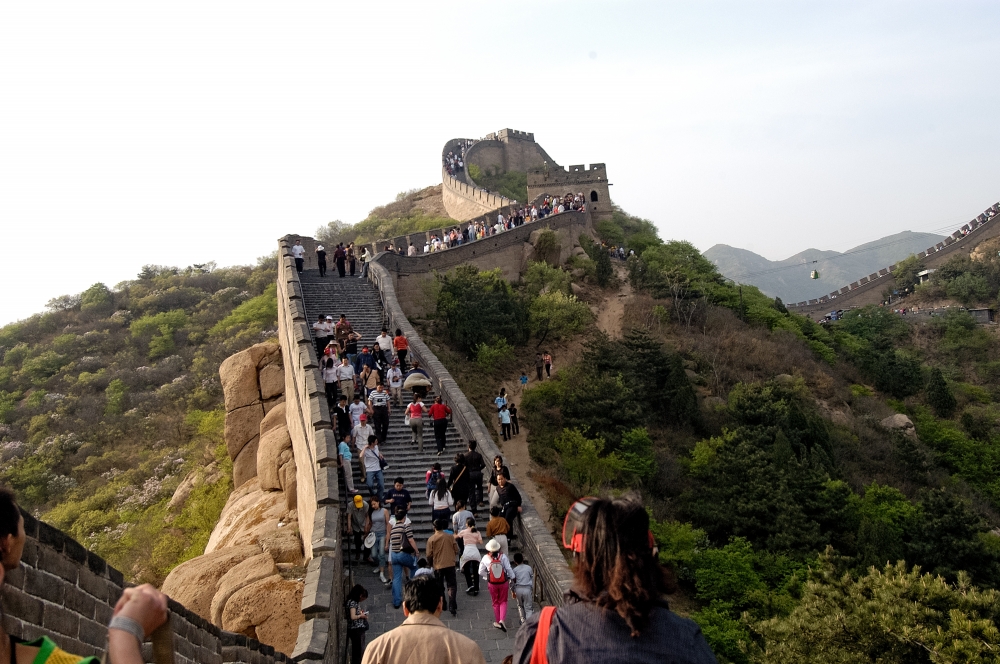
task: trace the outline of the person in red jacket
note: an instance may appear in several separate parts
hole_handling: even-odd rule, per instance
[[[433,404],[429,410],[433,423],[434,432],[437,449],[437,457],[442,455],[446,445],[446,433],[448,422],[448,418],[452,413],[452,409],[444,403],[441,396],[436,396]]]

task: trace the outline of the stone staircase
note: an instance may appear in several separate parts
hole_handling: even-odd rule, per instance
[[[425,420],[423,452],[410,442],[410,428],[404,424],[403,408],[393,407],[387,441],[379,448],[390,465],[385,471],[386,488],[390,487],[395,477],[403,477],[412,498],[412,508],[409,514],[417,543],[423,554],[427,540],[433,533],[430,507],[425,496],[425,473],[437,461],[448,474],[456,453],[467,451],[466,442],[460,439],[456,430],[449,425],[445,452],[438,458],[431,424]],[[384,314],[378,291],[365,279],[338,276],[335,269],[321,279],[317,270],[306,270],[300,276],[307,319],[311,325],[320,314],[331,315],[336,319],[345,314],[355,330],[363,336],[358,346],[372,345],[384,323]],[[458,617],[443,612],[441,619],[453,629],[469,636],[479,643],[488,662],[499,662],[509,653],[518,623],[516,606],[512,601],[508,607],[507,623],[509,631],[506,635],[492,627],[493,615],[485,582],[481,581],[481,592],[476,598],[465,594],[464,578],[459,570]],[[370,592],[367,606],[371,611],[371,628],[367,635],[368,641],[403,622],[402,612],[392,608],[391,595],[368,566],[355,563],[353,554],[348,559],[348,538],[344,538],[344,569],[350,584],[361,583]],[[368,490],[359,478],[357,454],[353,460],[355,489],[367,499]],[[477,524],[484,533],[489,512],[484,508],[477,512]],[[342,504],[346,505],[348,497],[341,482]],[[412,395],[404,389],[403,398],[408,403]],[[511,544],[511,557],[517,548],[514,540]],[[427,402],[434,398],[430,392]]]

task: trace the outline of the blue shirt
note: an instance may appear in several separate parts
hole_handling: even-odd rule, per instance
[[[351,460],[352,458],[351,452],[349,447],[346,442],[342,441],[338,445],[338,454],[342,456],[346,460]]]
[[[510,424],[511,420],[509,411],[505,410],[501,410],[499,414],[501,423],[506,424]]]

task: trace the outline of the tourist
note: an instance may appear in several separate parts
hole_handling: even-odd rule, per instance
[[[363,499],[361,495],[355,495],[352,501],[349,501],[346,510],[349,527],[349,532],[352,537],[355,554],[355,561],[360,561],[362,556],[362,547],[364,536],[365,523],[367,516]]]
[[[367,437],[367,445],[361,453],[361,463],[365,471],[366,481],[370,496],[382,496],[385,490],[382,464],[384,458],[379,450],[376,437],[373,434]]]
[[[412,575],[416,570],[416,561],[419,556],[419,550],[413,536],[412,524],[406,515],[406,511],[401,506],[394,509],[395,521],[391,527],[389,540],[387,544],[390,555],[390,561],[393,570],[392,583],[393,608],[398,609],[402,601],[403,569],[409,570]]]
[[[340,392],[345,395],[350,400],[355,400],[355,372],[347,357],[342,358],[340,366],[337,367],[337,375]]]
[[[510,480],[510,472],[508,467],[503,464],[502,456],[498,455],[494,457],[488,482],[489,486],[489,503],[491,508],[495,506],[499,505],[497,494],[497,487],[499,483],[497,477],[501,474]]]
[[[357,427],[363,425],[367,425],[368,415],[368,406],[361,402],[361,394],[354,394],[352,402],[348,409],[350,413],[353,427]],[[354,433],[355,440],[357,437],[357,433]],[[367,433],[364,439],[367,440]]]
[[[374,391],[369,394],[368,404],[372,417],[375,433],[379,440],[384,443],[388,435],[389,423],[391,413],[390,396],[385,390],[383,383],[378,382],[375,387]]]
[[[334,422],[338,436],[342,441],[350,439],[353,426],[351,420],[348,402],[348,398],[346,394],[341,394],[338,398],[338,404],[333,414]]]
[[[558,610],[548,607],[527,620],[517,633],[514,644],[514,662],[525,664],[531,660],[541,622],[546,621],[547,642],[537,644],[545,650],[536,654],[553,664],[624,664],[671,661],[692,664],[715,664],[716,660],[698,626],[692,621],[671,612],[662,596],[669,591],[664,573],[654,553],[649,530],[649,516],[644,505],[634,500],[595,499],[585,511],[581,545],[574,548],[574,583]]]
[[[475,518],[469,517],[465,521],[465,527],[457,531],[457,536],[462,542],[463,550],[460,562],[467,584],[467,594],[474,596],[478,595],[480,585],[478,568],[482,557],[479,547],[483,542],[482,535],[477,531]]]
[[[365,247],[364,251],[361,258],[362,267],[360,277],[358,278],[363,278],[367,277],[369,266],[369,264],[373,257],[368,247]]]
[[[460,503],[464,505],[465,498],[469,495],[470,488],[469,479],[469,474],[467,470],[465,456],[461,454],[456,454],[448,478],[448,485],[455,499],[456,505]]]
[[[442,584],[447,597],[447,605],[449,611],[454,617],[457,613],[457,584],[455,562],[460,550],[453,534],[444,532],[448,525],[448,518],[440,518],[433,521],[435,533],[429,538],[426,547],[426,558],[433,568],[434,574]]]
[[[329,337],[333,332],[332,317],[321,315],[318,318],[317,322],[312,325],[318,357],[322,357],[328,343]]]
[[[376,339],[375,344],[375,353],[376,359],[383,367],[387,367],[391,365],[393,346],[393,339],[388,335],[386,327],[382,327],[380,334]]]
[[[544,360],[541,353],[536,353],[535,364],[536,373],[538,382],[543,380]]]
[[[326,256],[326,252],[323,245],[319,244],[316,249],[318,269],[319,269],[319,274],[321,278],[325,277],[327,269]]]
[[[517,516],[522,512],[522,498],[517,488],[510,482],[509,478],[501,473],[497,477],[498,485],[497,489],[498,497],[498,503],[504,518],[510,526],[512,531]],[[514,538],[512,532],[509,537]]]
[[[510,416],[511,431],[512,435],[519,435],[519,431],[518,412],[515,404],[511,403],[508,408]]]
[[[349,268],[350,276],[353,277],[355,276],[357,259],[355,247],[353,242],[347,247],[347,261]]]
[[[382,583],[388,585],[391,579],[385,573],[391,574],[391,568],[387,563],[387,549],[386,544],[389,540],[390,527],[389,522],[389,511],[383,507],[379,497],[374,495],[369,497],[369,508],[365,526],[365,537],[370,533],[375,533],[376,541],[372,549],[372,556],[377,562],[379,576]]]
[[[508,552],[508,538],[507,536],[510,531],[510,525],[504,518],[500,507],[492,507],[490,511],[491,518],[487,524],[486,537],[491,538],[499,543],[505,554]]]
[[[340,278],[344,278],[346,273],[346,252],[341,242],[334,251],[334,259]]]
[[[346,314],[342,313],[334,327],[334,336],[341,348],[342,351],[346,346],[347,340],[354,334],[353,326],[347,319]]]
[[[321,372],[324,382],[325,392],[329,408],[333,410],[337,401],[337,395],[338,373],[333,357],[326,357],[321,360],[322,366]]]
[[[432,577],[423,577],[407,582],[404,593],[400,594],[405,620],[401,625],[374,639],[365,651],[363,664],[411,664],[417,662],[424,662],[436,664],[486,664],[480,647],[471,639],[449,629],[439,618],[443,608],[443,598],[439,581]]]
[[[505,620],[511,580],[514,576],[508,557],[502,550],[501,544],[495,539],[490,539],[486,545],[487,553],[480,562],[479,571],[480,576],[487,580],[495,619],[493,626],[506,632]]]
[[[145,661],[141,651],[142,643],[159,627],[168,620],[167,597],[148,583],[139,586],[125,588],[114,607],[108,629],[108,658],[116,664],[141,664]],[[5,594],[4,583],[7,574],[19,568],[26,541],[24,520],[13,493],[5,489],[0,489],[0,595]],[[58,648],[54,641],[45,635],[28,642],[6,634],[4,621],[0,621],[0,663],[25,664],[37,662],[73,662],[77,664],[101,664],[98,658],[73,656]],[[17,595],[8,595],[8,600],[15,600]],[[4,613],[0,606],[0,617]],[[12,619],[21,617],[13,614]]]
[[[399,359],[393,360],[391,368],[386,372],[386,380],[388,383],[389,391],[392,396],[394,405],[402,406],[402,396],[403,374],[399,367]]]
[[[407,256],[413,257],[417,256],[418,252],[416,247],[414,246],[412,242],[410,242],[407,251]]]
[[[534,573],[532,568],[525,562],[522,554],[519,552],[514,554],[513,561],[513,587],[512,598],[516,600],[520,621],[522,625],[533,613],[533,603]]]
[[[361,373],[364,367],[368,367],[373,370],[375,370],[377,376],[377,363],[375,357],[371,352],[368,346],[364,345],[362,348],[361,353],[356,356],[353,361],[353,365],[357,374]]]
[[[506,389],[501,387],[498,395],[494,400],[494,401],[498,415],[498,422],[500,419],[499,414],[503,407],[507,404]]]
[[[344,477],[345,486],[349,495],[355,493],[351,463],[352,455],[348,442],[342,439],[338,444],[338,456],[340,467]]]
[[[416,570],[411,577],[415,579],[424,576],[433,576],[433,570],[429,562],[426,558],[421,557],[417,561]]]
[[[458,537],[458,533],[466,527],[466,522],[469,518],[473,518],[473,514],[466,508],[466,504],[463,500],[455,498],[455,511],[452,517],[452,530]]]
[[[410,493],[405,487],[405,480],[401,475],[394,479],[393,487],[386,492],[385,497],[386,506],[394,512],[398,508],[402,508],[408,513],[412,507],[412,498]]]
[[[368,597],[368,591],[361,585],[356,583],[348,594],[346,601],[347,616],[348,622],[347,635],[351,648],[351,664],[360,664],[364,648],[365,634],[369,627],[369,612],[362,610],[361,605]]]
[[[528,383],[528,377],[525,371],[521,371],[521,375],[519,380],[522,391],[527,387]]]
[[[486,463],[481,453],[477,450],[478,444],[474,439],[468,442],[468,450],[465,455],[465,464],[468,470],[470,477],[470,485],[467,503],[475,516],[479,506],[483,504],[483,471],[486,467]]]
[[[437,489],[436,488],[439,481],[443,476],[441,464],[436,462],[435,462],[425,475],[425,498],[430,499],[431,492]]]
[[[551,373],[553,359],[551,355],[547,350],[543,354],[543,359],[546,377],[551,378]]]
[[[301,245],[301,240],[297,239],[292,249],[292,254],[296,265],[297,273],[303,273],[305,248]]]
[[[442,397],[439,395],[434,398],[434,404],[429,408],[429,412],[432,422],[437,450],[437,457],[442,455],[446,445],[446,435],[448,423],[448,418],[452,413],[452,409],[447,405],[443,403]]]
[[[416,443],[418,446],[418,451],[422,451],[423,445],[423,420],[424,408],[420,394],[414,394],[414,401],[407,407],[406,414],[408,418],[408,423],[411,430],[411,443]]]
[[[507,405],[505,404],[500,407],[499,417],[501,428],[502,439],[505,441],[509,440],[511,436],[511,420]]]
[[[432,384],[428,373],[420,367],[419,361],[414,360],[410,369],[405,375],[403,385],[404,389],[410,389],[414,396],[419,396],[423,399],[426,398],[428,390]]]
[[[452,513],[454,505],[454,500],[451,492],[449,491],[447,482],[444,477],[439,477],[437,486],[430,496],[428,502],[432,509],[432,520],[436,521],[439,519],[449,519]]]
[[[393,348],[394,348],[402,371],[406,373],[407,369],[406,358],[409,346],[408,340],[402,333],[401,329],[396,328],[393,340]]]
[[[370,366],[365,365],[358,376],[358,380],[360,384],[360,388],[366,400],[370,398],[375,391],[376,387],[381,384],[379,378],[378,372]],[[371,414],[371,408],[366,404],[369,414]],[[357,357],[361,358],[362,354]]]

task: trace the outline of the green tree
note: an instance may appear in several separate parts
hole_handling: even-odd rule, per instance
[[[927,402],[938,417],[949,418],[953,415],[958,403],[946,381],[940,368],[935,367],[931,369],[926,389],[926,396]]]
[[[552,291],[538,296],[531,303],[529,310],[529,324],[531,332],[538,341],[539,346],[548,339],[557,340],[581,332],[593,318],[589,307],[572,295],[567,295],[561,291]]]
[[[614,270],[612,265],[610,256],[607,251],[600,247],[595,258],[595,277],[597,282],[600,287],[606,287],[611,283],[614,276]]]
[[[912,290],[919,282],[918,273],[924,269],[921,259],[914,254],[896,263],[896,268],[892,273],[896,288],[901,292],[908,288]]]
[[[103,318],[110,314],[114,308],[113,295],[106,285],[102,283],[96,283],[81,294],[80,299],[81,311],[95,318]]]
[[[441,288],[437,303],[437,316],[445,325],[446,334],[463,350],[471,354],[480,344],[493,342],[494,337],[502,338],[513,344],[521,344],[526,340],[528,328],[528,308],[524,298],[517,294],[499,269],[481,272],[474,266],[466,264],[458,267],[452,272],[438,277]]]
[[[107,399],[105,410],[105,415],[116,415],[120,414],[124,411],[126,403],[128,388],[122,380],[114,378],[105,390],[105,394]]]

